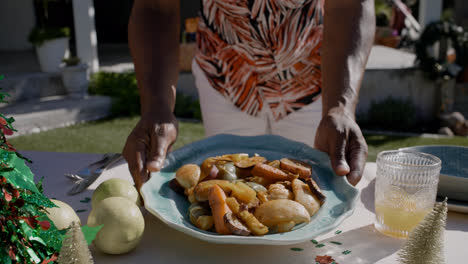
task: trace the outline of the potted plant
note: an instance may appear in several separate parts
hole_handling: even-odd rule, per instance
[[[68,47],[68,42],[70,35],[70,28],[66,27],[52,27],[48,26],[48,7],[50,2],[56,0],[35,0],[38,7],[40,7],[39,20],[39,24],[32,29],[28,37],[29,42],[35,46],[41,70],[44,72],[58,72],[63,58],[68,57],[69,50]]]
[[[70,34],[69,28],[58,28],[40,27],[36,27],[32,29],[29,35],[28,40],[35,46],[41,70],[44,72],[55,72],[59,71],[59,67],[64,57],[68,56],[69,51],[68,48],[68,41]]]
[[[88,84],[89,83],[87,71],[88,65],[80,62],[80,59],[76,57],[71,57],[63,60],[64,63],[61,66],[62,81],[67,92],[70,96],[77,97],[82,97],[87,94]]]

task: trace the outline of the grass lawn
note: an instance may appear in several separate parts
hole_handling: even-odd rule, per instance
[[[133,118],[120,118],[109,120],[97,121],[65,128],[61,128],[35,134],[17,137],[9,141],[19,150],[30,150],[64,152],[105,153],[112,152],[117,153],[121,152],[127,137],[139,119],[137,116]],[[418,145],[453,145],[468,146],[468,139],[463,137],[443,138],[438,139],[418,137],[402,137],[378,135],[365,135],[369,146],[369,161],[375,161],[376,156],[380,151]],[[204,135],[204,129],[202,123],[179,122],[179,136],[174,148],[175,149],[194,141],[202,139]]]

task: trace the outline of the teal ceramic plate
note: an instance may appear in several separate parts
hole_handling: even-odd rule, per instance
[[[422,152],[434,155],[441,159],[442,163],[438,188],[438,195],[441,196],[461,201],[468,201],[468,147],[434,145],[435,146],[417,146],[405,148],[403,150],[408,150]]]
[[[282,137],[270,135],[250,137],[245,137],[229,135],[218,135],[188,145],[169,154],[164,168],[161,172],[153,173],[149,181],[142,186],[141,191],[145,204],[146,209],[172,228],[202,240],[214,243],[233,244],[288,245],[305,241],[332,230],[353,213],[357,199],[359,195],[359,191],[348,183],[345,178],[336,176],[331,169],[328,156],[324,153],[311,148],[304,144],[289,140]],[[247,153],[251,155],[257,153],[271,160],[278,159],[285,157],[299,159],[309,163],[313,168],[313,178],[321,188],[326,196],[326,201],[320,209],[311,219],[310,223],[296,226],[291,232],[270,234],[258,237],[254,236],[245,237],[229,235],[220,235],[198,229],[190,222],[188,215],[189,202],[185,197],[174,192],[169,186],[169,181],[175,177],[175,171],[184,164],[192,163],[201,164],[205,158],[230,153]]]

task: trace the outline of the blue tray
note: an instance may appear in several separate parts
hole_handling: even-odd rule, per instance
[[[464,147],[454,146],[429,145],[427,146],[415,146],[402,149],[403,150],[408,150],[422,152],[434,155],[441,159],[442,163],[438,188],[438,195],[452,199],[463,201],[468,201],[468,148]]]

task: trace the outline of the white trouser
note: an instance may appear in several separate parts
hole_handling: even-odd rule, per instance
[[[268,134],[278,135],[313,146],[316,130],[321,119],[322,107],[321,97],[315,102],[289,115],[278,121],[274,121],[271,112],[267,106],[264,106],[262,111],[257,117],[251,116],[237,108],[234,104],[230,102],[211,86],[206,76],[197,63],[194,59],[192,65],[192,72],[195,78],[195,83],[198,91],[206,137],[224,133],[245,136]]]

